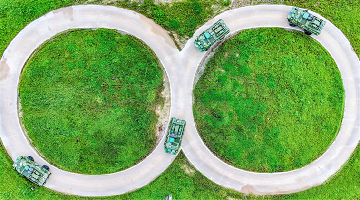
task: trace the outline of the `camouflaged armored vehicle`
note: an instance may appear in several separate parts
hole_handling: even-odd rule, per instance
[[[304,29],[304,33],[308,35],[315,34],[315,35],[319,35],[326,23],[327,22],[309,13],[308,10],[301,9],[297,7],[293,7],[289,13],[287,17],[290,26],[298,26]]]
[[[221,19],[216,22],[215,22],[213,26],[212,26],[202,33],[196,38],[194,42],[195,46],[200,52],[205,51],[207,51],[215,42],[224,38],[230,31],[222,19]]]
[[[35,163],[33,158],[30,156],[24,157],[26,156],[19,156],[12,166],[20,175],[24,176],[29,180],[34,183],[40,186],[42,186],[46,181],[51,173],[49,171],[49,167],[45,165],[41,167]]]
[[[184,132],[184,130],[186,123],[184,120],[180,120],[175,118],[172,118],[169,125],[168,132],[164,145],[165,151],[165,153],[170,153],[168,154],[176,155],[180,147],[182,139]]]

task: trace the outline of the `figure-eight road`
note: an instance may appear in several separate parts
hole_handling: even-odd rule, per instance
[[[183,50],[179,52],[165,30],[151,20],[135,12],[110,6],[88,5],[82,5],[62,8],[51,12],[30,23],[15,37],[4,52],[0,62],[0,137],[9,155],[14,160],[21,155],[32,155],[39,165],[45,164],[50,166],[52,174],[44,186],[50,189],[67,194],[85,196],[106,196],[122,194],[139,188],[149,183],[162,173],[174,160],[174,156],[165,153],[163,149],[164,138],[150,155],[140,163],[126,170],[111,174],[103,175],[83,175],[64,171],[52,166],[35,151],[30,145],[20,126],[17,109],[19,77],[25,62],[38,46],[58,33],[69,29],[80,28],[105,28],[121,30],[141,39],[155,52],[163,65],[170,82],[171,96],[171,106],[170,116],[182,119],[187,121],[183,142],[183,149],[187,157],[196,168],[207,177],[218,184],[241,192],[259,194],[277,194],[297,192],[321,184],[338,170],[344,164],[356,147],[360,137],[359,125],[360,121],[359,98],[360,78],[359,74],[360,65],[359,60],[348,41],[341,31],[328,21],[321,34],[313,37],[318,41],[328,50],[335,61],[341,73],[345,91],[345,110],[341,128],[335,140],[322,156],[307,166],[293,171],[278,173],[254,173],[235,168],[221,161],[209,151],[202,141],[196,130],[192,109],[192,93],[195,75],[198,66],[206,54],[197,50],[193,45],[194,38],[190,39]],[[260,5],[240,8],[222,13],[209,21],[196,32],[194,37],[209,27],[221,17],[233,33],[244,29],[262,27],[282,27],[289,28],[286,17],[291,7],[280,5]]]

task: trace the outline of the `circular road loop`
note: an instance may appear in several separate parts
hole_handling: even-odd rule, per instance
[[[37,163],[49,165],[52,174],[44,186],[50,189],[70,195],[91,196],[108,196],[121,194],[135,190],[149,183],[162,173],[171,163],[175,157],[164,153],[163,146],[164,138],[150,155],[138,164],[128,169],[116,173],[103,175],[84,175],[64,171],[52,166],[35,151],[24,134],[20,125],[17,110],[19,77],[22,69],[30,55],[44,42],[59,33],[69,29],[84,28],[104,28],[122,30],[142,40],[155,52],[165,69],[170,82],[171,96],[171,105],[170,116],[182,119],[187,121],[182,147],[188,159],[200,172],[217,184],[245,193],[264,194],[280,194],[296,192],[321,184],[338,170],[344,164],[356,147],[360,137],[359,126],[360,121],[359,100],[360,77],[359,72],[360,66],[359,59],[346,38],[341,31],[328,21],[321,34],[313,37],[325,47],[334,59],[341,73],[345,91],[345,109],[341,128],[335,140],[324,154],[312,163],[302,168],[287,172],[275,173],[258,173],[245,171],[231,166],[221,161],[209,151],[202,141],[196,130],[192,109],[192,93],[196,69],[207,54],[200,52],[192,45],[195,37],[212,25],[217,19],[223,19],[233,33],[245,29],[263,27],[280,27],[299,30],[288,26],[286,16],[292,7],[281,5],[266,5],[243,7],[225,12],[210,20],[196,31],[193,38],[189,40],[183,50],[179,52],[165,30],[151,20],[135,12],[111,6],[89,5],[81,5],[62,8],[50,12],[27,25],[11,42],[3,54],[0,63],[0,137],[10,157],[14,160],[20,155],[32,155]]]

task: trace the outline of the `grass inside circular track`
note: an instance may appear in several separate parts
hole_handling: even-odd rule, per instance
[[[155,145],[155,126],[157,122],[157,117],[154,108],[163,102],[160,93],[163,88],[163,74],[156,57],[142,42],[128,35],[122,35],[113,30],[100,29],[96,30],[75,30],[58,35],[40,47],[37,51],[29,60],[23,71],[19,88],[23,117],[23,123],[34,145],[52,164],[68,171],[86,174],[102,174],[111,173],[131,167],[147,155]]]
[[[328,52],[316,41],[300,32],[286,30],[278,28],[260,28],[262,29],[246,30],[224,42],[216,51],[207,64],[204,73],[196,85],[194,92],[195,99],[194,106],[194,114],[198,131],[207,146],[220,158],[230,164],[242,169],[258,172],[278,172],[289,171],[307,165],[324,153],[336,136],[342,121],[344,104],[344,91],[339,70]]]

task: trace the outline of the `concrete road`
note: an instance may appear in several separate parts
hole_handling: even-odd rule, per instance
[[[1,59],[0,102],[0,134],[2,142],[12,159],[14,160],[21,155],[31,155],[37,163],[41,165],[45,164],[49,166],[52,174],[46,183],[44,187],[67,194],[86,196],[105,196],[121,194],[140,188],[149,183],[162,173],[172,162],[176,157],[164,153],[163,144],[164,138],[153,152],[144,160],[140,163],[126,170],[112,174],[106,175],[84,175],[67,172],[59,169],[51,165],[39,155],[30,145],[19,124],[17,108],[19,75],[25,62],[31,54],[38,46],[58,33],[69,29],[80,28],[105,28],[122,30],[141,39],[151,47],[166,68],[171,83],[176,72],[176,68],[173,61],[179,52],[175,46],[172,40],[162,28],[149,19],[132,11],[109,6],[76,6],[72,7],[68,7],[53,11],[32,22],[19,33],[13,40],[5,51]]]
[[[171,97],[171,117],[176,117],[187,121],[184,139],[182,144],[184,152],[192,164],[202,173],[216,183],[241,192],[259,194],[274,194],[289,193],[303,190],[322,183],[339,169],[347,160],[355,148],[359,140],[359,60],[345,36],[335,26],[328,22],[320,36],[314,36],[330,53],[334,58],[341,72],[345,89],[345,111],[341,129],[336,139],[329,149],[319,158],[311,164],[300,169],[288,172],[270,174],[249,172],[229,166],[221,161],[208,150],[197,133],[192,112],[192,92],[194,81],[194,77],[197,67],[206,54],[198,51],[193,45],[194,38],[221,17],[233,33],[243,29],[262,27],[288,27],[286,16],[291,7],[278,5],[264,5],[240,8],[223,13],[208,22],[199,29],[181,52],[177,50],[173,42],[166,32],[151,20],[135,12],[110,6],[102,6],[88,5],[62,8],[51,12],[32,22],[15,37],[3,54],[0,65],[0,137],[6,149],[13,160],[20,155],[32,155],[37,163],[49,165],[52,173],[44,187],[67,194],[86,196],[107,196],[121,194],[137,189],[149,183],[162,173],[173,161],[175,157],[164,153],[163,146],[164,138],[150,155],[140,163],[126,170],[112,174],[104,175],[84,175],[67,172],[50,165],[31,147],[19,124],[17,109],[19,76],[23,66],[27,59],[36,48],[45,41],[58,33],[68,29],[81,28],[105,28],[122,30],[143,40],[157,55],[165,68],[168,77],[170,81]]]
[[[182,146],[186,156],[190,161],[200,172],[213,181],[218,184],[244,193],[265,194],[280,194],[291,193],[304,190],[317,185],[321,184],[338,170],[344,164],[356,147],[358,143],[360,135],[359,128],[360,119],[359,100],[360,67],[359,60],[352,48],[349,42],[339,29],[328,21],[322,32],[319,36],[312,36],[328,50],[335,61],[341,73],[345,90],[345,111],[340,131],[335,140],[326,152],[319,158],[310,164],[302,168],[288,172],[276,173],[257,173],[241,170],[226,164],[220,160],[209,151],[199,136],[195,128],[194,119],[192,113],[192,106],[191,95],[184,99],[187,125]],[[293,28],[288,25],[286,17],[292,7],[280,5],[262,5],[241,8],[225,12],[215,17],[198,30],[195,35],[199,34],[213,23],[219,19],[223,19],[233,33],[240,30],[261,27],[276,27]],[[190,42],[195,39],[193,38],[182,51],[182,56],[193,55],[186,65],[191,72],[186,72],[190,75],[194,75],[195,70],[189,66],[198,66],[204,54],[197,52]],[[186,91],[191,91],[194,85],[186,82]]]

